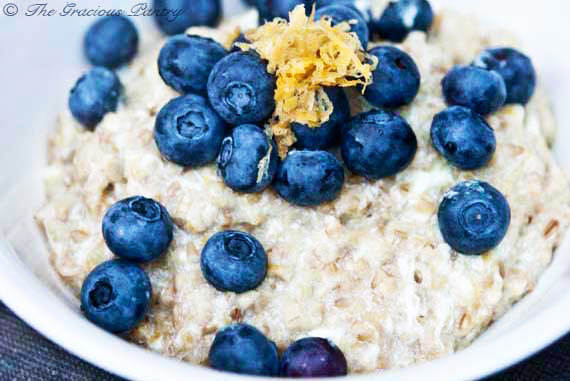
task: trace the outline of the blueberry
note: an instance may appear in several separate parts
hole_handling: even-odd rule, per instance
[[[76,82],[69,95],[68,104],[71,112],[75,119],[87,128],[92,129],[100,122],[107,113],[116,111],[122,90],[122,87],[118,77],[110,70],[103,67],[95,67],[85,74]]]
[[[225,49],[218,43],[212,39],[198,36],[191,36],[182,34],[170,38],[163,47],[160,52],[158,60],[159,73],[165,83],[177,91],[184,94],[191,92],[201,94],[206,94],[207,88],[208,77],[215,64],[226,55]]]
[[[274,94],[276,87],[276,78],[267,72],[266,63],[255,52],[235,52],[226,56],[215,65],[209,77],[208,84],[208,94],[211,105],[221,117],[229,123],[235,125],[262,122],[270,116],[275,107]]]
[[[121,259],[117,259],[104,262],[91,271],[83,283],[81,290],[81,309],[88,320],[107,331],[113,333],[122,333],[130,331],[137,326],[144,317],[149,307],[152,290],[151,283],[145,272],[135,264]]]
[[[481,254],[496,247],[506,235],[510,222],[510,208],[506,199],[499,191],[487,183],[480,181],[466,181],[454,186],[443,198],[438,211],[438,219],[439,227],[445,242],[458,252],[467,255],[476,255]]]
[[[536,73],[531,60],[527,56],[516,50],[511,48],[496,48],[483,51],[475,61],[474,64],[485,69],[495,71],[505,80],[507,94],[506,103],[509,104],[517,103],[526,105],[534,93],[536,85]]]
[[[88,59],[93,65],[106,67],[112,69],[127,63],[133,59],[137,52],[138,48],[138,32],[131,20],[123,16],[107,16],[97,20],[88,30],[84,38],[84,51]]]
[[[335,199],[340,193],[344,180],[344,172],[341,164],[331,153],[324,151],[291,151],[279,166],[277,172],[274,182],[274,188],[280,196],[289,202],[301,206],[315,206]]]
[[[314,337],[310,337],[301,339],[291,344],[283,354],[280,364],[280,376],[291,378],[338,377],[347,375],[348,370],[346,358],[340,349],[333,343],[326,339]]]
[[[447,103],[450,105],[458,105],[467,107],[482,115],[486,115],[496,111],[505,104],[506,96],[506,88],[505,83],[501,76],[495,72],[472,66],[457,66],[447,73],[442,82],[443,93]]]
[[[378,179],[394,175],[405,169],[412,161],[417,150],[417,139],[409,124],[400,116],[386,111],[376,110],[358,115],[350,121],[342,138],[341,149],[342,156],[348,169],[352,172],[370,179]]]
[[[231,230],[226,230],[215,234],[208,240],[201,253],[200,263],[203,276],[212,286],[221,291],[228,291],[238,293],[243,293],[254,289],[262,283],[265,278],[267,271],[268,259],[265,250],[257,239],[248,233]]]
[[[366,49],[369,41],[369,32],[367,24],[363,18],[361,13],[356,10],[352,7],[340,4],[338,5],[334,4],[317,9],[315,13],[315,20],[318,20],[324,17],[329,17],[332,21],[333,26],[342,22],[351,22],[351,32],[356,33],[362,45],[363,49]],[[353,25],[352,22],[356,22]]]
[[[242,374],[262,376],[277,376],[279,371],[279,363],[278,354],[276,346],[273,342],[266,338],[264,334],[254,327],[246,324],[234,324],[226,327],[217,333],[209,351],[208,360],[210,366],[215,369],[227,372]]]
[[[347,97],[342,89],[338,88],[325,88],[325,91],[333,105],[333,111],[328,121],[315,128],[296,123],[291,124],[291,128],[295,134],[297,140],[295,146],[297,149],[316,150],[325,150],[339,143],[341,126],[350,118],[350,108]]]
[[[420,83],[420,73],[413,59],[406,53],[397,48],[390,46],[380,46],[371,50],[370,53],[378,58],[379,62],[376,68],[373,72],[373,83],[367,86],[364,95],[368,102],[377,107],[386,108],[395,108],[411,103],[419,91]]]
[[[496,147],[496,141],[493,129],[488,124],[484,118],[470,109],[460,106],[453,106],[435,115],[431,128],[431,137],[433,145],[437,151],[456,167],[465,170],[474,170],[483,167],[491,160]]]
[[[226,137],[223,141],[218,160],[218,168],[225,184],[236,191],[249,193],[258,192],[266,188],[272,181],[277,169],[278,157],[277,145],[266,135],[262,129],[255,125],[245,124],[237,127],[233,129],[231,136]]]
[[[171,100],[161,109],[156,118],[154,136],[158,148],[162,155],[170,161],[183,166],[196,167],[209,163],[217,157],[225,132],[226,126],[224,122],[208,104],[206,99],[198,95],[189,94]]]
[[[270,21],[277,17],[288,20],[289,18],[289,12],[299,5],[304,5],[307,15],[310,14],[312,7],[312,0],[253,0],[255,6],[258,10],[260,17],[260,24],[264,21]]]
[[[189,28],[195,26],[208,26],[213,27],[217,25],[221,17],[222,9],[221,0],[153,0],[153,8],[157,11],[155,14],[155,20],[161,30],[165,33],[169,35],[179,34],[185,32]]]
[[[430,28],[433,22],[434,15],[430,3],[425,0],[397,0],[389,3],[379,19],[371,19],[371,26],[372,32],[376,33],[383,39],[395,42],[403,42],[411,31],[422,31],[427,32]]]

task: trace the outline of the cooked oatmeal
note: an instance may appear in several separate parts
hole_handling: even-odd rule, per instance
[[[497,150],[489,167],[473,172],[462,172],[451,166],[432,148],[429,133],[433,116],[445,108],[440,81],[453,64],[468,63],[485,47],[501,45],[519,46],[507,33],[493,33],[480,27],[474,19],[440,10],[429,35],[414,31],[400,47],[413,57],[423,75],[420,91],[412,104],[400,110],[418,137],[418,151],[410,167],[393,178],[373,182],[349,174],[339,199],[316,208],[296,207],[279,198],[273,190],[251,195],[238,194],[223,184],[214,164],[197,169],[184,169],[161,158],[153,139],[155,116],[162,106],[178,95],[159,78],[156,59],[164,41],[155,33],[144,33],[140,55],[119,74],[125,87],[125,102],[116,113],[108,114],[93,133],[83,129],[66,110],[58,118],[57,127],[49,140],[49,164],[45,174],[46,203],[36,217],[46,236],[54,268],[77,294],[86,275],[98,264],[113,257],[100,234],[103,215],[112,203],[135,194],[156,199],[168,209],[176,224],[173,243],[164,258],[145,266],[154,286],[151,312],[129,339],[155,351],[194,363],[204,363],[216,331],[229,323],[243,321],[258,327],[282,349],[295,340],[309,335],[331,338],[346,355],[351,373],[401,367],[446,355],[468,345],[490,324],[533,288],[570,223],[570,189],[549,148],[555,136],[555,121],[545,96],[539,88],[528,106],[510,105],[487,118],[497,137]],[[475,178],[488,182],[505,194],[513,215],[507,236],[497,248],[481,256],[458,255],[444,242],[438,228],[436,212],[443,194],[457,182]],[[217,291],[205,281],[200,270],[200,251],[211,234],[230,228],[250,232],[265,246],[269,259],[268,276],[258,289],[241,295]],[[216,30],[195,27],[188,32],[206,35],[225,43],[235,33],[234,20]],[[354,112],[368,107],[356,90],[348,90]],[[257,18],[251,13],[238,21],[249,24]]]

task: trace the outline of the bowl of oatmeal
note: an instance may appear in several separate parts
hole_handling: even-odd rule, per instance
[[[17,50],[10,64],[29,76],[5,79],[11,94],[5,116],[8,127],[5,141],[2,234],[2,300],[35,328],[70,351],[110,371],[133,379],[232,378],[203,367],[216,333],[230,323],[246,323],[259,329],[283,352],[293,341],[306,337],[325,337],[342,350],[351,376],[408,379],[420,373],[428,378],[444,372],[451,379],[476,378],[504,367],[543,347],[567,330],[564,274],[570,265],[566,260],[564,234],[569,218],[568,160],[563,148],[566,121],[570,119],[562,105],[569,77],[564,57],[557,54],[566,37],[555,31],[556,21],[539,27],[530,36],[526,28],[536,17],[531,6],[521,6],[521,15],[512,16],[512,2],[475,7],[466,1],[459,14],[443,2],[433,1],[435,17],[429,33],[414,32],[396,46],[415,60],[422,82],[412,102],[398,109],[418,140],[414,159],[394,177],[366,180],[347,171],[342,190],[330,201],[318,206],[296,206],[271,189],[251,194],[236,193],[219,178],[215,164],[187,170],[163,158],[152,137],[158,112],[178,94],[158,74],[157,58],[166,39],[148,18],[135,19],[140,39],[138,53],[126,67],[116,70],[128,101],[102,119],[92,132],[83,130],[66,107],[66,96],[74,81],[88,68],[82,60],[80,37],[69,39],[69,48],[60,50],[49,45],[71,31],[85,31],[89,23],[76,19],[45,19],[40,26],[50,33],[32,33],[50,49],[39,46],[31,53]],[[174,234],[166,255],[144,267],[153,288],[150,311],[125,338],[138,346],[108,334],[87,322],[80,312],[78,298],[85,278],[98,264],[114,257],[101,233],[101,223],[110,205],[135,194],[158,200],[172,217]],[[497,137],[493,158],[474,173],[455,168],[432,147],[430,129],[434,116],[446,108],[440,82],[453,66],[471,63],[483,49],[509,45],[530,55],[538,75],[537,88],[527,105],[507,105],[485,117]],[[469,257],[451,249],[441,236],[436,214],[444,194],[457,183],[476,179],[490,183],[504,195],[510,206],[510,225],[500,244],[488,254]],[[268,259],[266,278],[246,292],[222,292],[203,276],[199,257],[211,236],[226,229],[245,231],[261,242]],[[211,37],[222,45],[238,24],[245,29],[255,26],[257,15],[228,1],[225,15],[247,12],[242,16],[227,18],[219,29],[196,28],[190,34]],[[353,114],[368,110],[357,91],[347,91]],[[25,20],[11,18],[6,27],[13,45]],[[23,94],[34,93],[36,113],[24,109]],[[540,10],[548,19],[557,20],[556,1]],[[20,133],[33,125],[35,134]],[[499,24],[513,33],[492,27]],[[31,83],[43,85],[32,91]]]

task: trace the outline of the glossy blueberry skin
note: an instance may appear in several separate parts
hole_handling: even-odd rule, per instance
[[[268,73],[266,67],[267,63],[260,58],[258,54],[251,52],[235,52],[226,56],[215,65],[209,77],[208,84],[208,94],[211,105],[221,117],[229,123],[234,125],[259,123],[265,121],[271,114],[275,107],[274,94],[276,87],[276,78]]]
[[[107,247],[117,256],[124,259],[137,262],[147,262],[158,258],[166,252],[173,238],[173,225],[170,215],[162,205],[156,201],[139,196],[135,196],[119,201],[110,207],[103,218],[102,231]]]
[[[306,14],[309,15],[312,9],[312,0],[253,0],[254,5],[258,10],[260,17],[260,24],[262,24],[266,21],[270,21],[277,17],[288,20],[289,18],[289,12],[299,5],[304,5],[305,7]]]
[[[217,161],[219,173],[223,179],[225,184],[236,191],[248,193],[258,192],[266,188],[272,181],[276,172],[279,159],[278,154],[277,146],[266,134],[261,128],[255,125],[245,124],[234,128],[230,136],[226,137],[223,141]],[[264,174],[258,179],[260,171]]]
[[[484,118],[470,109],[460,106],[452,106],[436,115],[433,120],[431,128],[431,137],[434,148],[453,165],[463,170],[474,170],[485,166],[492,158],[496,148],[496,140],[494,132]]]
[[[443,93],[446,101],[449,105],[459,105],[469,108],[482,115],[486,115],[496,111],[505,104],[506,96],[506,88],[505,83],[501,76],[495,72],[472,66],[457,66],[447,73],[442,82]]]
[[[275,344],[256,328],[247,324],[232,324],[217,332],[209,352],[208,359],[210,367],[219,370],[232,373],[262,376],[278,376],[279,370],[279,361],[277,348]]]
[[[207,282],[218,290],[239,293],[243,293],[257,288],[264,281],[267,271],[268,259],[265,250],[257,239],[248,233],[232,230],[226,230],[215,234],[208,240],[201,253],[200,263],[202,273]]]
[[[534,93],[536,85],[536,73],[532,62],[529,57],[514,49],[510,48],[496,48],[483,51],[475,61],[474,65],[487,70],[491,70],[497,72],[503,79],[506,86],[507,96],[505,104],[521,104],[526,105]]]
[[[392,176],[404,170],[412,161],[417,150],[417,140],[415,134],[407,122],[401,117],[390,112],[379,110],[374,110],[356,116],[350,121],[342,138],[341,151],[345,164],[351,172],[365,177],[369,179],[379,179]]]
[[[341,4],[337,5],[336,4],[319,8],[315,13],[315,20],[319,20],[325,16],[331,18],[333,26],[342,22],[349,22],[353,20],[357,20],[357,24],[351,24],[351,31],[356,33],[362,45],[363,49],[367,49],[369,38],[369,32],[367,24],[361,13],[357,11],[354,7],[346,6]]]
[[[83,45],[85,54],[92,65],[99,66],[103,66],[111,69],[116,68],[131,61],[137,53],[139,40],[137,29],[131,20],[123,16],[107,16],[99,19],[93,24],[90,27],[85,35]]]
[[[412,58],[408,54],[397,48],[390,46],[380,46],[371,50],[370,53],[378,58],[379,62],[376,68],[373,72],[373,83],[366,87],[366,90],[364,95],[368,102],[377,107],[384,108],[395,108],[411,103],[418,93],[420,85],[420,73],[417,66]]]
[[[503,195],[496,189],[484,181],[466,181],[456,185],[444,196],[438,211],[438,221],[440,230],[445,241],[457,252],[468,255],[479,255],[496,247],[504,238],[508,230],[511,216],[509,204]]]
[[[348,368],[346,358],[340,349],[333,343],[327,339],[315,337],[309,337],[298,340],[291,344],[283,354],[280,363],[280,377],[298,378],[337,377],[348,375]]]
[[[192,36],[181,34],[170,38],[162,48],[158,60],[159,74],[165,83],[180,93],[184,94],[189,93],[206,94],[208,78],[215,64],[219,61],[226,55],[226,51],[222,45],[211,39],[199,36]]]
[[[166,159],[182,166],[197,167],[211,162],[217,157],[226,129],[226,124],[208,104],[207,100],[199,95],[189,94],[170,100],[160,111],[156,117],[154,133],[155,141],[160,152]]]
[[[381,15],[379,19],[372,19],[370,23],[372,32],[377,34],[383,39],[394,42],[403,42],[411,31],[422,31],[427,32],[432,25],[434,16],[432,8],[430,4],[427,0],[399,0],[397,1],[391,1]]]
[[[88,320],[107,331],[113,333],[124,333],[133,329],[141,322],[149,308],[152,292],[152,288],[150,280],[144,271],[137,264],[120,259],[103,262],[92,270],[83,283],[80,296],[81,302],[81,310]]]
[[[122,90],[122,86],[118,77],[110,70],[103,67],[95,67],[79,78],[70,92],[68,100],[69,109],[76,120],[88,129],[94,129],[107,113],[116,111]]]
[[[195,26],[208,26],[213,27],[217,25],[221,17],[222,11],[221,0],[153,0],[153,4],[152,8],[159,12],[155,15],[155,20],[160,29],[167,35],[172,35],[184,33],[186,29]],[[182,13],[175,17],[168,10],[178,11],[182,9]],[[161,12],[168,12],[168,14],[161,14]]]
[[[344,181],[344,172],[341,164],[331,153],[324,151],[290,151],[284,161],[280,163],[274,182],[274,188],[281,197],[293,204],[300,206],[316,206],[334,200],[339,194],[342,188]]]
[[[292,122],[291,127],[296,137],[295,147],[300,150],[325,150],[338,144],[340,139],[341,125],[347,122],[350,117],[350,108],[348,100],[343,90],[339,88],[325,88],[325,91],[333,105],[333,111],[328,121],[315,128]]]

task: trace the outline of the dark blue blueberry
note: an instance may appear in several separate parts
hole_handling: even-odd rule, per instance
[[[482,115],[486,115],[496,111],[505,104],[506,96],[506,88],[505,83],[501,76],[494,71],[490,71],[474,66],[457,66],[447,73],[442,82],[443,93],[446,101],[449,105],[458,105],[467,107]]]
[[[356,6],[356,1],[358,0],[315,0],[314,3],[317,9],[328,6],[333,5],[337,5],[348,6],[352,7],[356,10],[359,10]],[[361,12],[360,9],[359,12]]]
[[[367,86],[364,95],[368,102],[377,107],[384,108],[395,108],[411,103],[419,91],[420,83],[420,73],[414,61],[408,54],[397,48],[390,46],[380,46],[371,50],[370,53],[378,58],[378,64],[376,68],[373,72],[373,83]]]
[[[427,32],[430,28],[433,22],[434,15],[430,3],[425,0],[397,0],[389,3],[379,19],[372,19],[370,24],[373,33],[377,34],[383,39],[395,42],[403,42],[411,31],[422,31]]]
[[[280,196],[289,202],[301,206],[315,206],[335,199],[339,194],[342,188],[344,181],[344,172],[341,164],[331,153],[324,151],[291,151],[279,166],[277,172],[274,183],[274,188]]]
[[[111,206],[104,216],[102,226],[103,236],[108,247],[115,255],[124,259],[139,262],[146,262],[154,260],[166,252],[173,238],[173,224],[170,216],[165,208],[156,201],[139,196],[135,196],[120,201]]]
[[[232,130],[232,134],[223,140],[218,159],[218,169],[226,185],[237,191],[249,193],[258,192],[266,188],[272,181],[277,170],[278,158],[278,153],[276,144],[272,141],[262,129],[254,125],[249,124],[236,127]]]
[[[83,283],[81,290],[81,309],[88,320],[107,331],[113,333],[125,333],[136,327],[144,317],[149,307],[152,290],[151,282],[145,272],[135,264],[121,259],[117,259],[104,262],[91,271]]]
[[[280,376],[291,378],[338,377],[347,375],[348,370],[346,358],[340,349],[333,343],[327,339],[314,337],[310,337],[301,339],[291,344],[283,354],[280,364]]]
[[[95,67],[85,74],[76,82],[69,95],[68,104],[70,110],[75,119],[87,128],[92,129],[100,122],[107,113],[116,111],[121,93],[122,87],[118,77],[110,70],[103,67]]]
[[[491,160],[496,147],[496,141],[493,129],[488,124],[484,118],[470,109],[460,106],[452,106],[436,115],[433,120],[431,128],[431,137],[433,145],[437,151],[447,159],[450,163],[459,168],[465,170],[474,170],[483,167]]]
[[[221,291],[228,291],[238,293],[243,293],[254,289],[262,283],[265,278],[267,271],[268,259],[265,250],[257,239],[248,233],[231,230],[226,230],[215,234],[208,240],[201,253],[200,263],[202,274],[209,284]]]
[[[187,29],[194,26],[216,26],[221,18],[222,10],[221,0],[153,0],[153,8],[157,11],[155,15],[155,20],[162,31],[167,34],[171,35],[183,33]]]
[[[225,132],[226,126],[224,122],[208,104],[206,99],[197,95],[189,94],[169,101],[160,111],[156,117],[154,135],[155,141],[160,152],[166,159],[182,166],[195,167],[209,163],[217,157]]]
[[[325,150],[339,143],[340,137],[341,125],[347,122],[350,117],[350,108],[347,97],[342,89],[338,88],[326,88],[325,91],[333,105],[333,111],[329,118],[329,120],[318,127],[314,128],[294,122],[291,127],[297,139],[295,145],[296,149],[317,150]]]
[[[406,168],[412,161],[417,150],[417,139],[409,124],[401,117],[395,114],[380,110],[375,110],[355,116],[350,122],[342,138],[341,149],[342,156],[348,169],[352,172],[370,179],[379,179],[397,174]]]
[[[332,21],[333,26],[342,22],[347,22],[356,21],[356,23],[351,25],[351,32],[356,33],[362,45],[363,49],[366,49],[369,41],[369,32],[367,24],[363,18],[361,13],[356,10],[352,7],[340,4],[338,5],[335,4],[319,8],[315,13],[315,20],[318,20],[324,17],[329,17]]]
[[[534,93],[536,85],[536,73],[534,67],[530,58],[515,49],[509,48],[496,48],[483,51],[475,61],[474,64],[487,70],[492,70],[497,72],[505,81],[507,94],[506,103],[509,104],[517,103],[526,105]]]
[[[215,64],[226,55],[225,49],[218,43],[212,39],[198,36],[191,36],[182,34],[170,38],[163,47],[160,52],[158,60],[159,73],[166,84],[183,94],[191,92],[201,94],[206,94],[208,78]]]
[[[268,73],[266,68],[267,64],[255,52],[236,52],[226,56],[215,65],[208,80],[208,94],[211,105],[221,117],[229,123],[234,125],[263,122],[270,116],[275,107],[274,94],[276,87],[276,78]]]
[[[289,20],[289,12],[299,5],[304,5],[307,15],[310,14],[312,7],[312,0],[253,0],[254,6],[258,9],[261,23],[264,21],[270,21],[275,17]]]
[[[209,365],[213,368],[218,370],[240,374],[254,375],[259,376],[277,376],[279,372],[279,365],[278,352],[276,346],[273,342],[266,338],[264,334],[254,327],[246,324],[234,324],[226,327],[217,333],[210,349],[208,357]]]
[[[138,48],[138,32],[131,20],[123,16],[108,16],[99,19],[89,28],[84,38],[84,51],[88,59],[93,65],[114,68],[127,63],[136,55]]]
[[[439,227],[445,242],[458,252],[467,255],[478,255],[494,248],[502,241],[506,234],[510,223],[510,208],[506,199],[499,191],[487,183],[480,181],[466,181],[454,186],[443,198],[438,211],[438,219]]]

